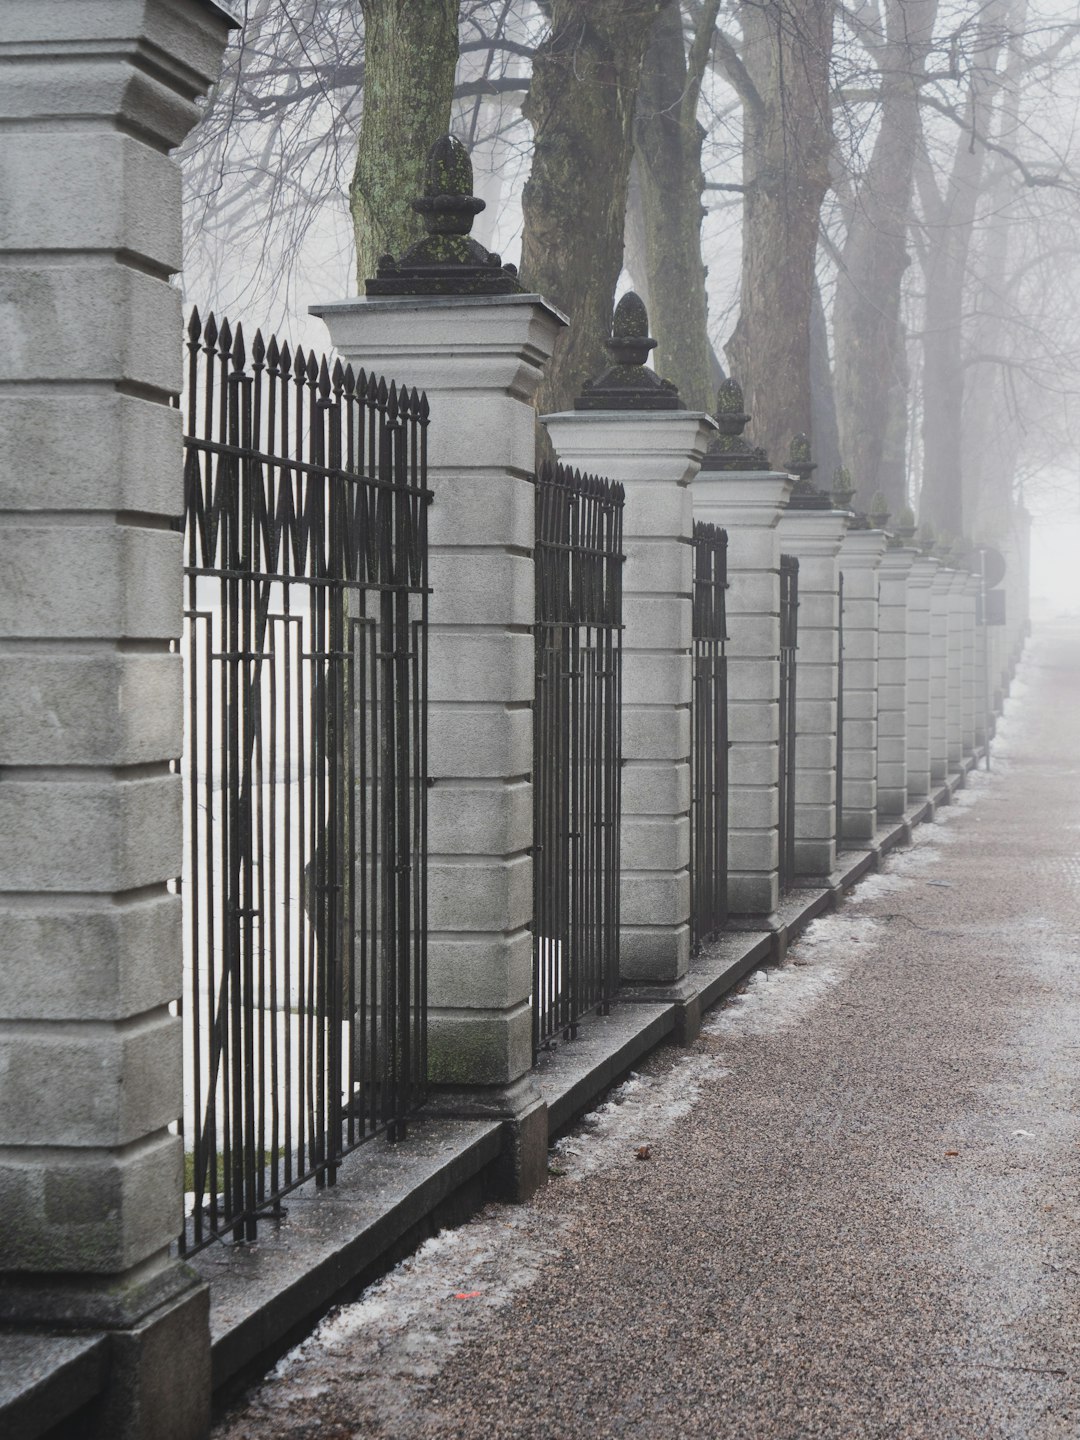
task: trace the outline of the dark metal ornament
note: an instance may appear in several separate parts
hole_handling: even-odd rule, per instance
[[[603,344],[614,363],[596,380],[585,384],[575,403],[575,410],[680,410],[685,408],[673,383],[658,376],[645,362],[657,343],[649,334],[649,323],[645,304],[635,292],[629,292],[621,298],[614,312],[611,336]]]
[[[410,202],[425,224],[426,234],[399,258],[387,254],[379,258],[376,277],[365,282],[365,292],[370,297],[417,295],[498,295],[524,293],[514,265],[503,265],[500,255],[488,251],[469,235],[476,215],[486,208],[486,203],[473,194],[473,169],[467,150],[457,139],[448,134],[437,141],[428,154],[424,194]]]

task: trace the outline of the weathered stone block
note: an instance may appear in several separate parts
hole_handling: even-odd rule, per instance
[[[122,1146],[167,1126],[179,1117],[182,1093],[181,1024],[165,1011],[118,1025],[47,1026],[9,1022],[0,1027],[0,1146],[51,1146],[96,1147]]]
[[[0,1266],[4,1271],[92,1275],[121,1273],[161,1252],[163,1242],[180,1231],[183,1156],[181,1138],[163,1132],[125,1151],[8,1149],[0,1158],[0,1210],[6,1219],[0,1238]]]
[[[428,948],[428,1004],[437,1009],[509,1010],[529,1001],[533,982],[533,939],[531,931],[522,930],[508,934],[470,934],[458,939],[445,932],[431,936]]]
[[[497,471],[479,471],[473,466],[461,472],[442,470],[428,481],[435,497],[429,509],[429,540],[433,547],[462,545],[475,546],[479,535],[492,547],[515,547],[531,551],[534,541],[535,486],[523,477]]]
[[[181,853],[181,789],[178,775],[119,782],[106,781],[8,781],[0,786],[0,889],[31,892],[122,891],[159,883],[174,875]]]
[[[11,638],[179,638],[182,618],[182,563],[181,536],[169,532],[114,525],[58,526],[14,524],[0,528],[0,629]]]
[[[632,762],[624,768],[622,787],[623,814],[628,815],[680,815],[688,812],[690,803],[690,773],[688,764],[653,764],[646,762]]]
[[[184,500],[177,479],[181,458],[181,413],[168,406],[110,391],[85,393],[57,391],[44,406],[38,396],[0,395],[0,510],[36,510],[46,496],[52,508],[65,511],[138,512],[167,516],[179,515]]]
[[[428,914],[431,931],[511,931],[525,927],[532,920],[532,863],[530,857],[522,856],[509,860],[477,858],[457,861],[435,860],[428,864]]]
[[[437,1086],[494,1086],[507,1084],[530,1069],[532,1061],[532,1018],[530,1005],[525,1004],[506,1011],[465,1010],[454,1008],[429,1010],[428,1035],[428,1072],[430,1082]]]
[[[110,655],[18,653],[0,654],[0,764],[15,766],[63,765],[120,766],[143,764],[179,757],[182,749],[183,675],[180,654],[114,654]]]
[[[688,923],[690,887],[688,870],[667,874],[627,871],[623,870],[621,878],[620,889],[620,907],[621,921],[628,926],[651,926],[682,925]]]
[[[498,630],[458,630],[451,632],[432,632],[429,648],[429,695],[432,702],[444,702],[531,701],[534,693],[535,647],[532,635]]]
[[[508,782],[438,782],[428,790],[428,839],[430,855],[482,854],[500,856],[526,850],[533,844],[532,789],[529,780],[518,779]]]
[[[685,869],[689,864],[690,836],[689,816],[684,814],[667,817],[642,817],[624,814],[620,830],[621,863],[624,870],[643,871],[675,871]]]
[[[674,926],[625,926],[621,927],[619,962],[621,980],[631,983],[669,984],[679,980],[689,970],[690,944],[689,924]]]
[[[181,350],[178,342],[182,324],[179,292],[163,280],[121,264],[107,266],[75,260],[67,264],[0,268],[0,381],[108,380],[146,385],[165,393],[178,393],[181,387]],[[41,325],[41,315],[56,317],[52,325]]]
[[[0,182],[6,200],[0,223],[0,249],[19,251],[122,251],[175,272],[183,266],[180,226],[181,185],[179,167],[168,156],[126,134],[106,131],[83,131],[76,154],[65,132],[19,130],[0,134]],[[56,206],[55,195],[64,194],[64,206]]]
[[[645,597],[625,595],[623,605],[623,648],[650,651],[685,651],[688,665],[690,660],[692,610],[689,599],[681,597]]]
[[[4,958],[0,970],[0,1020],[120,1020],[176,1001],[181,991],[181,904],[179,896],[164,893],[119,907],[102,901],[99,908],[59,908],[31,903],[9,904],[0,909],[0,929],[4,936]]]
[[[429,717],[429,770],[434,777],[485,777],[498,778],[530,775],[532,770],[532,713],[529,709],[514,710],[478,705],[444,705],[433,707]]]

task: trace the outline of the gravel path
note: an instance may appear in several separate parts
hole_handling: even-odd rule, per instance
[[[1080,630],[1043,629],[1032,645],[1001,733],[993,775],[981,775],[879,875],[866,879],[838,913],[814,923],[782,969],[756,976],[689,1052],[662,1051],[558,1151],[549,1187],[528,1207],[490,1207],[462,1230],[437,1237],[362,1298],[329,1318],[214,1433],[222,1440],[276,1437],[664,1437],[1080,1437],[1080,1164],[1077,1090],[1080,1050]]]

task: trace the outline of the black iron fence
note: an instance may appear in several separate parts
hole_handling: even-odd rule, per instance
[[[798,559],[782,554],[780,569],[780,673],[779,696],[779,883],[781,894],[791,886],[795,872],[796,685],[796,673],[798,593]]]
[[[694,566],[693,613],[693,681],[691,719],[691,944],[695,951],[717,935],[727,920],[728,818],[728,726],[726,642],[727,532],[711,524],[696,521],[693,532]]]
[[[605,1010],[618,983],[621,666],[623,487],[558,466],[543,468],[536,481],[535,567],[534,840],[534,1043],[537,1051],[560,1035],[571,1037],[580,1018],[593,1009]]]
[[[189,1212],[182,1248],[191,1251],[219,1236],[253,1240],[258,1218],[281,1213],[281,1196],[310,1177],[331,1184],[341,1155],[381,1129],[400,1136],[425,1087],[426,924],[425,920],[427,588],[426,398],[257,335],[247,356],[241,329],[193,314],[189,328],[184,502],[186,707],[185,774],[185,1142]]]
[[[836,849],[838,854],[843,847],[842,841],[844,748],[843,741],[844,706],[843,702],[844,676],[844,578],[841,572],[838,578],[838,631],[837,676],[835,816]]]

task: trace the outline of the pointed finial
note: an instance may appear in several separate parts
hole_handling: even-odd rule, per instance
[[[832,499],[837,509],[851,509],[851,502],[855,492],[855,486],[853,482],[850,470],[841,465],[834,472],[832,491]]]
[[[753,447],[743,432],[751,417],[745,410],[744,391],[734,376],[727,376],[718,387],[715,417],[717,421],[719,433],[713,437],[703,462],[703,468],[711,470],[756,471],[769,470],[768,460],[763,450]]]
[[[614,363],[594,382],[587,382],[574,404],[577,410],[672,410],[684,408],[673,383],[661,378],[644,363],[658,342],[650,335],[647,310],[640,296],[631,290],[622,296],[614,310],[611,335],[602,343]]]
[[[872,498],[869,512],[869,516],[874,528],[883,530],[887,527],[890,516],[887,499],[881,491],[877,491]]]
[[[792,438],[789,449],[788,467],[789,472],[795,475],[801,480],[809,481],[813,472],[817,467],[812,458],[810,438],[804,433],[800,433]]]
[[[473,167],[466,147],[449,133],[439,138],[428,152],[425,169],[424,193],[410,202],[423,221],[426,235],[397,259],[388,254],[380,257],[375,278],[365,281],[367,295],[508,294],[522,292],[514,265],[502,265],[500,256],[489,252],[469,235],[476,215],[486,208],[486,202],[473,194]]]

